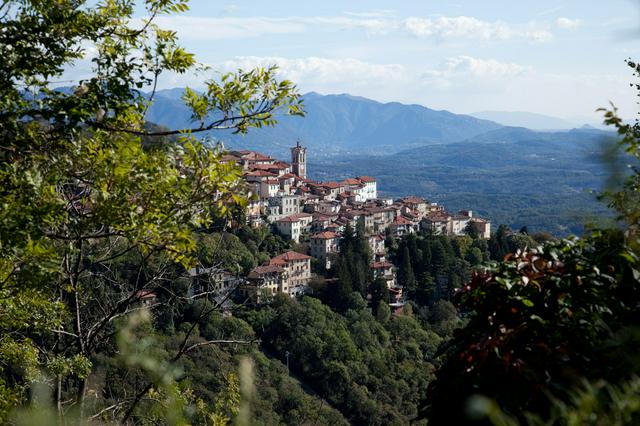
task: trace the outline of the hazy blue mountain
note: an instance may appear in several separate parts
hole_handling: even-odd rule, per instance
[[[347,95],[322,95],[315,93],[309,93],[303,96],[307,114],[305,118],[284,116],[278,117],[279,123],[275,128],[253,129],[245,136],[233,135],[229,132],[214,132],[210,135],[225,141],[229,146],[257,149],[267,152],[283,154],[298,139],[310,148],[326,153],[345,152],[364,152],[374,154],[386,154],[417,146],[457,142],[502,127],[496,123],[446,111],[437,111],[418,105],[407,105],[394,102],[382,103],[364,98]],[[148,120],[170,127],[184,127],[189,125],[189,114],[179,100],[180,88],[156,93],[156,101],[149,111]]]
[[[571,129],[577,127],[577,123],[574,123],[568,120],[536,113],[524,112],[487,111],[485,111],[470,114],[471,116],[482,119],[490,120],[505,126],[525,127],[530,129],[539,130],[550,130]]]
[[[189,109],[185,106],[181,99],[184,88],[176,88],[157,91],[154,95],[154,102],[147,112],[147,120],[167,127],[173,129],[185,128],[191,125]]]

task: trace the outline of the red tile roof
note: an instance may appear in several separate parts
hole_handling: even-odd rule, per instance
[[[231,161],[235,162],[240,159],[238,158],[240,157],[236,156],[230,154],[226,154],[222,156],[221,161],[226,162],[231,162]]]
[[[241,150],[239,151],[233,151],[229,154],[234,155],[239,155],[241,159],[246,160],[263,161],[274,160],[270,157],[257,152],[246,150]]]
[[[368,176],[361,176],[356,178],[361,182],[365,183],[369,183],[376,182],[376,179]]]
[[[393,223],[397,225],[411,225],[412,223],[411,221],[401,216],[399,216],[394,219]]]
[[[269,265],[277,265],[295,261],[311,259],[311,257],[304,254],[293,251],[289,251],[273,258],[269,260]]]
[[[415,196],[410,196],[403,198],[401,201],[405,203],[412,204],[418,204],[427,203],[425,202],[427,201],[422,198]]]
[[[317,212],[312,215],[314,220],[323,221],[328,221],[337,215],[328,215],[321,213]]]
[[[372,266],[373,269],[385,269],[392,268],[393,266],[393,264],[387,261],[383,261],[385,262],[374,262]]]
[[[283,268],[277,265],[262,265],[264,266],[259,266],[253,269],[251,272],[262,275],[262,274],[273,273],[280,273],[285,272]]]
[[[306,213],[298,213],[290,216],[288,217],[293,217],[299,219],[307,218],[311,218],[313,217],[312,214]]]
[[[294,214],[280,219],[275,222],[297,222],[303,219],[310,218],[314,217],[310,214],[306,213],[297,213],[299,214]]]
[[[330,189],[336,189],[340,187],[341,185],[336,182],[326,182],[321,185],[323,186]]]
[[[329,231],[325,232],[324,232],[313,235],[311,238],[320,239],[330,239],[339,238],[340,236],[339,234],[332,232],[327,232]]]
[[[448,222],[448,221],[450,217],[445,215],[430,215],[423,219],[429,222],[435,223],[440,222]]]
[[[266,177],[273,177],[277,176],[276,174],[263,170],[255,170],[250,172],[245,173],[245,176]]]
[[[273,165],[269,164],[254,164],[256,165],[251,165],[249,168],[252,170],[266,170],[273,169],[274,167]]]

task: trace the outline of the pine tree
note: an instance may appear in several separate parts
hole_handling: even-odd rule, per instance
[[[369,265],[363,262],[362,258],[355,258],[353,263],[351,266],[352,286],[352,290],[361,294],[363,297],[366,296],[366,292],[368,277],[368,273]]]
[[[398,243],[390,228],[385,228],[385,247],[388,255],[392,260],[396,256],[398,249]]]
[[[342,238],[340,241],[339,248],[341,253],[346,253],[348,250],[353,248],[355,241],[355,234],[353,228],[349,222],[345,228]]]
[[[510,229],[505,225],[500,225],[489,241],[489,248],[491,255],[491,259],[500,261],[503,260],[507,253],[509,253],[509,246],[507,238],[510,233]]]
[[[478,230],[475,225],[471,222],[469,222],[466,226],[464,230],[464,233],[469,236],[473,239],[477,239],[479,238],[479,234]]]

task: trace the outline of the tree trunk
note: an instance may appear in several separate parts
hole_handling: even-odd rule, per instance
[[[76,399],[78,406],[78,414],[79,424],[83,424],[85,413],[85,401],[87,381],[86,379],[80,379],[78,387]]]
[[[58,411],[58,415],[61,419],[62,415],[62,376],[63,375],[59,374],[57,375],[56,394],[55,394],[57,413]]]

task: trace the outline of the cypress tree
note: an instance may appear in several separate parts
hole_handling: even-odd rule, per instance
[[[421,305],[427,305],[432,303],[435,295],[435,283],[433,277],[427,272],[423,272],[419,277],[415,297],[416,302]]]
[[[431,246],[431,257],[432,255],[430,272],[433,277],[436,278],[446,275],[448,267],[448,260],[447,253],[444,248],[440,239],[434,239]]]
[[[431,242],[429,238],[424,238],[419,241],[421,259],[420,257],[419,268],[417,268],[416,273],[419,275],[429,271],[430,266],[432,261],[431,246]]]
[[[387,304],[389,301],[389,294],[386,282],[383,278],[380,277],[373,281],[370,287],[371,299],[371,304],[373,311],[374,315],[377,315],[379,308],[380,304]]]
[[[334,308],[339,311],[345,311],[348,304],[349,297],[353,290],[352,276],[347,266],[342,258],[339,258],[336,263],[336,269],[338,281],[334,290],[329,298]]]
[[[414,273],[411,264],[411,260],[408,247],[405,247],[402,253],[403,253],[399,270],[399,280],[405,291],[411,293],[415,291],[415,286],[416,286]]]

